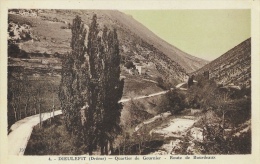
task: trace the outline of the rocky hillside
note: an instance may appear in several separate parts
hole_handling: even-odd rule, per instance
[[[186,73],[196,70],[206,64],[206,61],[189,55],[164,41],[130,16],[118,11],[94,10],[22,10],[9,10],[8,20],[12,27],[14,27],[23,34],[30,34],[23,41],[21,37],[17,36],[17,32],[13,30],[9,35],[15,33],[14,37],[10,37],[13,43],[15,38],[19,38],[15,44],[19,47],[19,51],[12,52],[12,56],[13,58],[22,56],[28,58],[43,57],[58,57],[58,58],[70,50],[70,45],[71,35],[70,24],[77,14],[79,15],[86,24],[89,25],[94,14],[97,14],[98,22],[101,28],[105,25],[109,28],[116,28],[117,30],[120,42],[120,51],[122,56],[123,62],[131,61],[135,61],[139,63],[148,70],[147,73],[152,77],[162,76],[168,79],[174,79],[181,82],[186,77]],[[21,31],[20,25],[30,31],[28,33]],[[10,59],[11,63],[16,63],[11,59]]]
[[[209,78],[211,79],[215,79],[218,83],[225,85],[232,84],[236,85],[241,86],[245,85],[247,87],[251,86],[251,37],[233,48],[218,58],[211,62],[192,74],[199,75],[197,74],[202,74],[206,75],[209,74]]]

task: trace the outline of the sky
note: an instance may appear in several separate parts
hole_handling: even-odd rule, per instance
[[[189,54],[200,58],[205,59],[210,61],[215,59],[245,40],[251,37],[251,16],[250,10],[226,10],[221,10],[133,10],[121,11],[129,15],[132,15],[134,19],[135,19],[144,25],[161,38],[185,52]]]

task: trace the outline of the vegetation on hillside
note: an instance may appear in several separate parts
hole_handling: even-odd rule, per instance
[[[91,16],[95,13],[99,13],[99,19],[101,27],[105,25],[111,28],[116,28],[119,40],[120,40],[119,47],[120,54],[125,57],[122,62],[134,61],[148,64],[149,62],[154,64],[147,66],[150,71],[148,74],[152,77],[155,77],[159,75],[170,80],[176,79],[177,81],[181,81],[186,74],[187,70],[191,71],[204,65],[206,61],[191,56],[164,42],[156,36],[151,39],[146,37],[152,35],[149,30],[144,27],[133,19],[118,11],[106,11],[101,10],[97,11],[89,10],[82,11],[78,10],[39,10],[31,11],[21,10],[17,11],[9,10],[9,21],[22,24],[28,24],[31,28],[31,33],[34,38],[37,38],[19,45],[21,51],[31,54],[37,53],[42,54],[46,53],[52,55],[57,53],[59,57],[65,55],[67,51],[70,51],[69,43],[72,35],[67,27],[72,25],[67,22],[71,22],[75,15],[80,15],[85,23],[90,24],[91,20]],[[22,13],[26,13],[34,12],[38,13],[33,17]],[[23,56],[23,54],[17,56]],[[177,56],[176,58],[171,56]],[[150,35],[145,35],[146,33]]]
[[[12,124],[26,117],[37,114],[45,112],[51,112],[55,110],[59,109],[60,104],[59,103],[57,92],[58,91],[59,79],[56,77],[51,76],[39,77],[34,77],[27,74],[31,72],[26,72],[23,68],[19,67],[8,67],[8,96],[7,94],[8,102],[8,109],[7,113],[8,117],[8,130]]]
[[[202,129],[203,141],[195,141],[195,145],[194,149],[200,154],[247,154],[251,153],[251,124],[249,123],[251,119],[251,88],[244,87],[240,90],[236,89],[232,90],[227,90],[217,85],[215,81],[201,78],[196,85],[191,86],[188,91],[186,95],[186,106],[190,108],[198,108],[203,111],[199,120],[195,125],[195,127]],[[242,145],[241,143],[246,143]]]
[[[233,48],[228,51],[213,61],[194,72],[191,74],[200,75],[207,73],[209,78],[212,79],[218,83],[225,85],[232,84],[236,85],[241,86],[251,87],[251,38],[249,38]]]

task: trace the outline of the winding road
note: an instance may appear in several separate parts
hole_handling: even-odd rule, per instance
[[[8,151],[9,155],[23,155],[26,147],[31,135],[34,126],[35,126],[40,123],[39,114],[31,116],[30,116],[18,121],[11,126],[10,131],[8,135],[8,143],[9,147]],[[57,110],[57,111],[49,113],[49,112],[41,114],[41,120],[44,121],[54,116],[56,116],[62,114],[62,110]],[[164,94],[165,94],[169,91],[167,90],[168,91],[163,91],[151,94],[150,95],[140,96],[133,98],[133,100],[135,100],[147,98],[157,96]],[[131,98],[124,98],[126,99],[121,99],[119,102],[125,103],[131,100]],[[151,118],[153,119],[149,121],[154,121],[155,118]],[[178,85],[175,87],[178,88]]]
[[[9,147],[8,151],[9,155],[23,155],[26,147],[29,140],[34,126],[35,126],[40,123],[40,118],[39,114],[31,116],[30,116],[18,121],[14,124],[12,125],[10,129],[10,133],[8,135],[8,143]],[[50,114],[49,112],[41,114],[42,121],[44,121],[54,116],[56,116],[62,114],[62,110],[58,110],[54,112],[54,114],[51,112]],[[150,97],[157,96],[167,93],[167,91],[164,91],[160,92],[144,96],[141,96],[133,98],[133,100],[143,99],[146,98]],[[131,100],[131,98],[126,98],[128,99],[122,99],[118,102],[123,102],[121,103],[127,102]]]

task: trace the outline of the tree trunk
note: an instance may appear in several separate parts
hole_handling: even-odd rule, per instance
[[[121,155],[120,149],[121,145],[121,141],[120,141],[118,149],[119,149],[119,155]]]
[[[223,134],[222,134],[224,138],[224,133],[225,129],[224,131],[225,127],[224,129],[225,121],[225,111],[223,111],[222,115],[223,113],[222,118],[222,122]]]
[[[109,142],[107,140],[105,143],[105,154],[108,155],[108,146]]]
[[[37,102],[35,102],[34,104],[35,116],[37,113]]]
[[[102,143],[101,148],[101,155],[105,155],[104,152],[104,145]]]
[[[125,156],[125,135],[124,138],[123,149],[123,153]]]
[[[100,150],[101,155],[104,155],[104,141],[102,137],[101,137]]]
[[[40,127],[42,127],[42,123],[41,112],[41,104],[39,104],[39,115],[40,123]]]
[[[28,101],[25,106],[25,117],[27,117],[27,111]]]
[[[22,113],[21,106],[21,96],[19,95],[17,99],[17,104],[16,102],[17,106],[16,104],[16,111],[18,108],[19,111],[18,116],[18,120],[22,119],[21,118],[21,111]]]
[[[113,153],[114,155],[114,151],[112,141],[109,141],[109,146],[108,144],[109,148],[108,150],[110,150],[112,155]]]
[[[139,142],[139,155],[141,155],[141,142]]]
[[[92,155],[93,153],[93,149],[92,145],[89,145],[89,155]]]
[[[16,122],[17,120],[17,112],[15,108],[14,108],[15,120]]]
[[[53,117],[54,119],[54,115],[55,107],[53,107]]]
[[[21,120],[21,106],[19,109],[19,120]]]
[[[49,120],[50,124],[51,124],[52,117],[51,116],[52,111],[51,110],[53,109],[50,109],[49,114],[50,112],[50,120],[49,118],[50,122]]]

